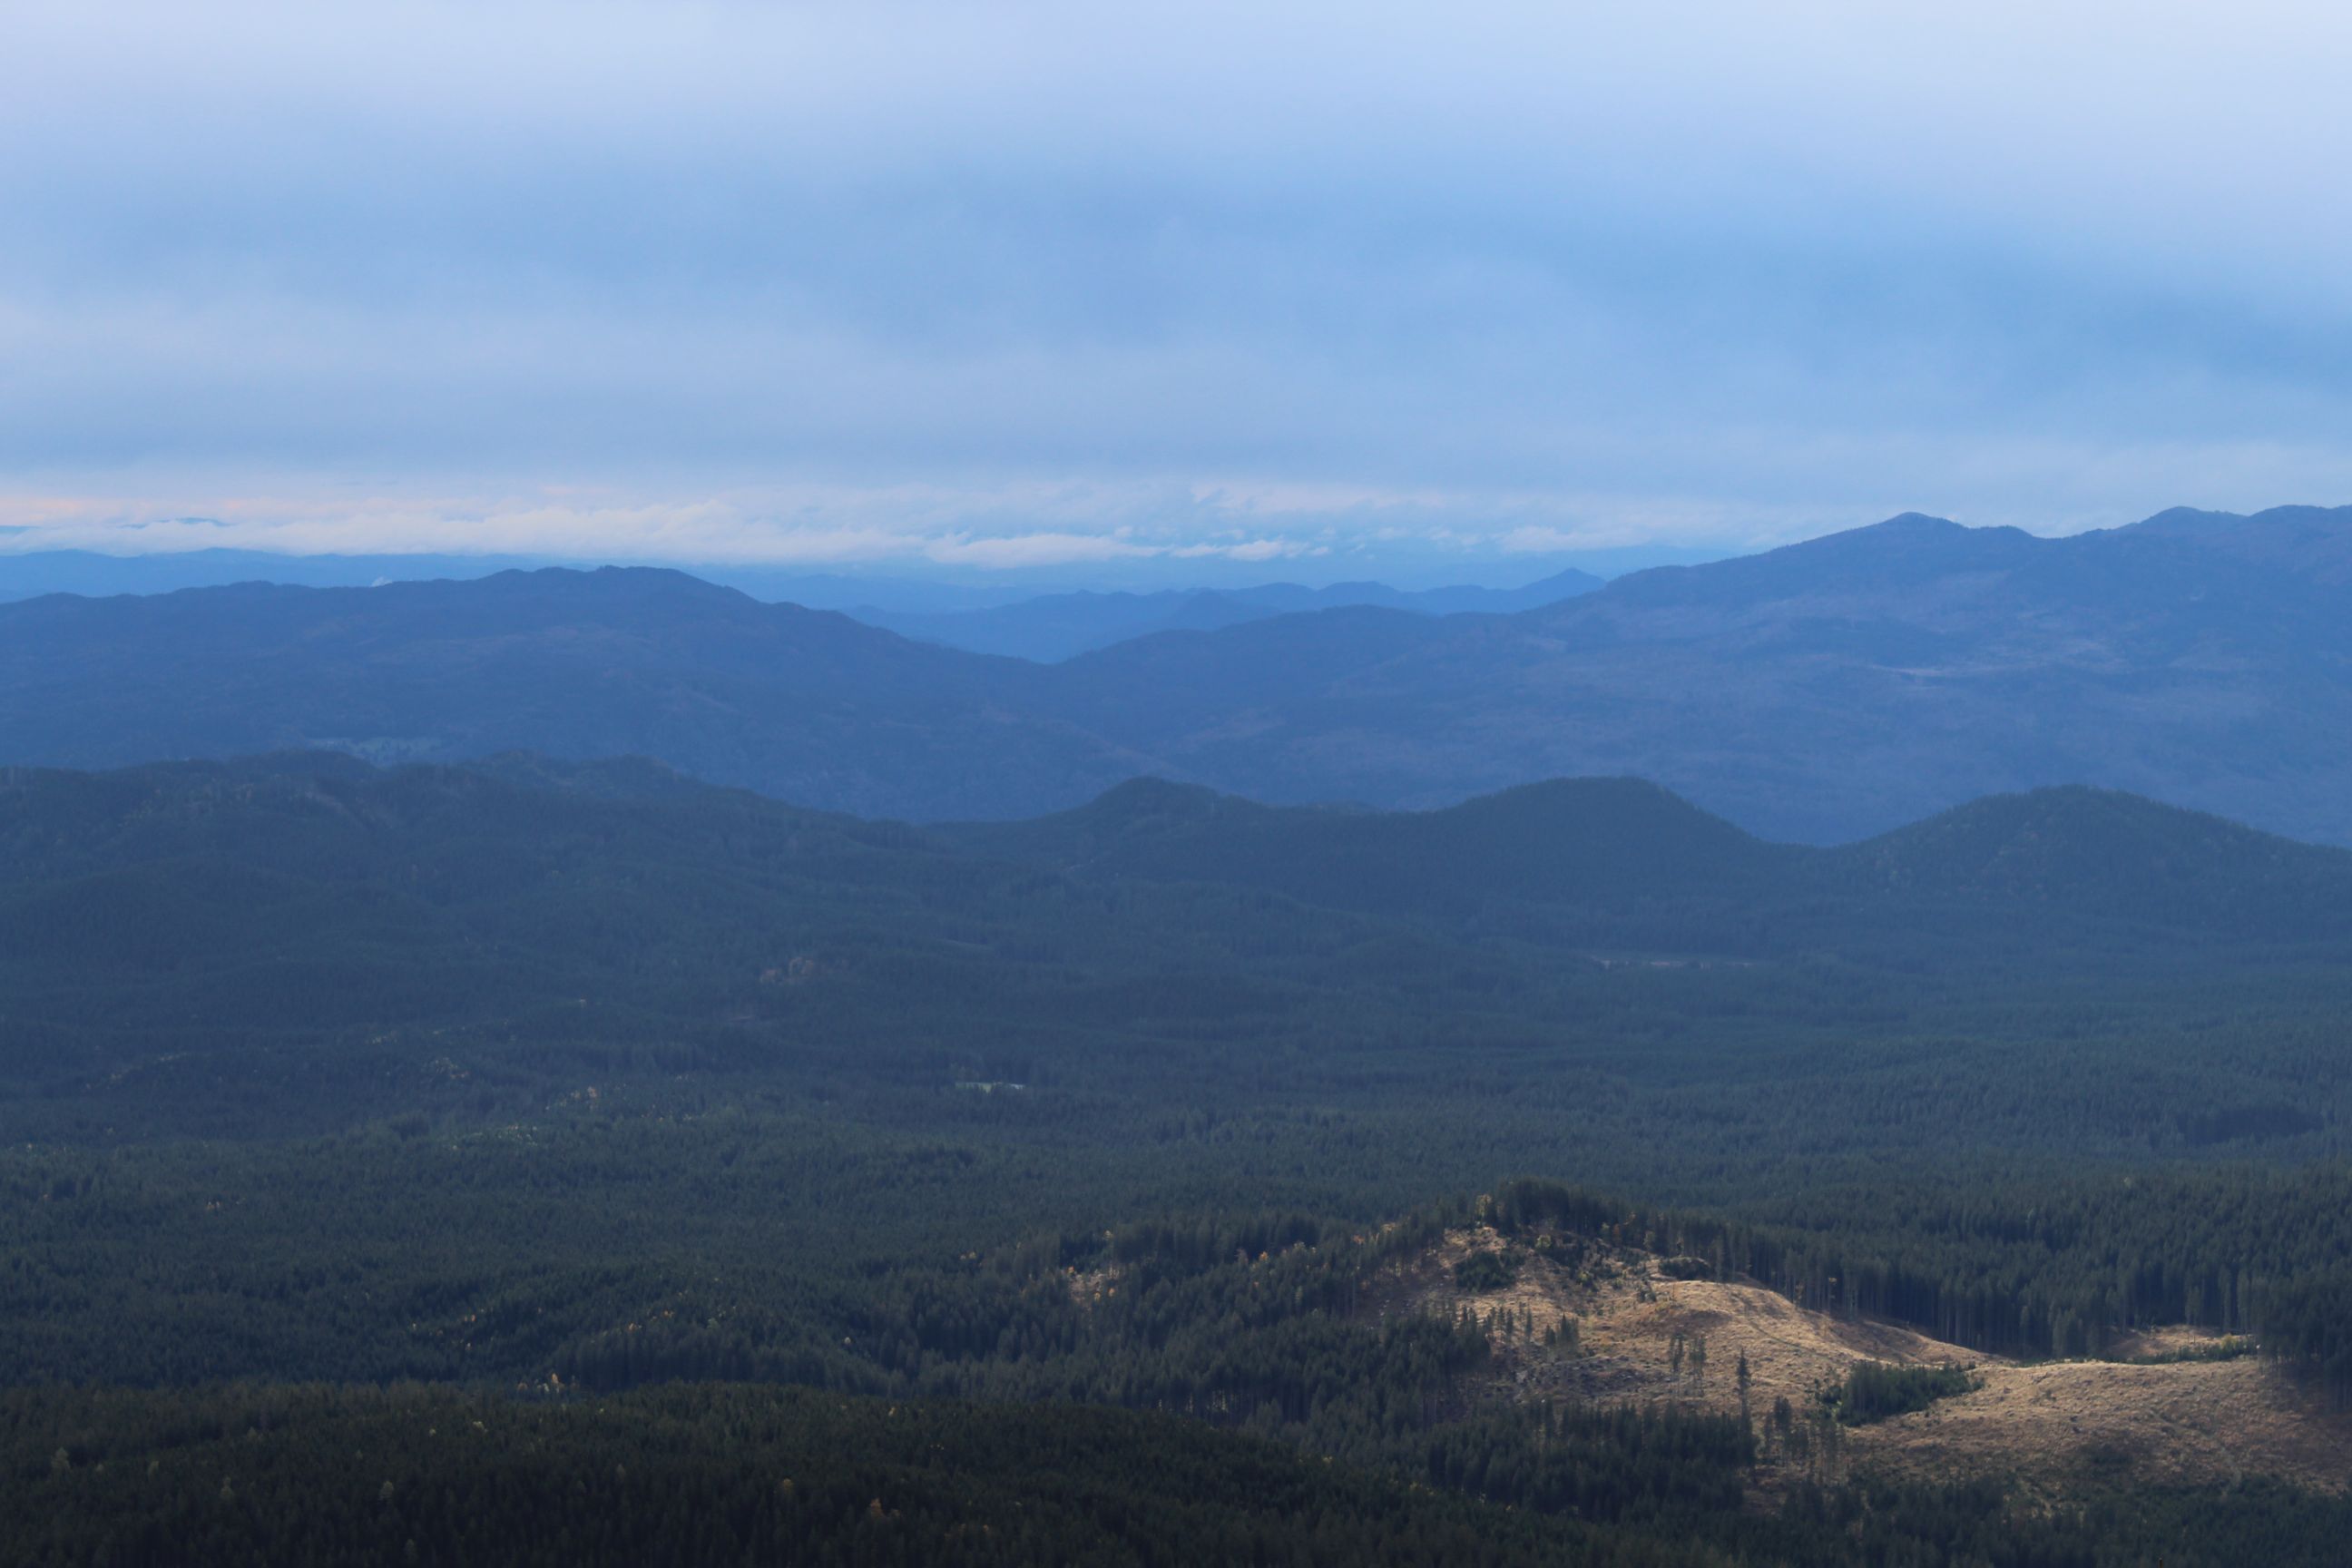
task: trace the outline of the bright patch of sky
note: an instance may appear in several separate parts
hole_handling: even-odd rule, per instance
[[[815,570],[1526,578],[1601,546],[1753,547],[1916,510],[2050,531],[2113,524],[2166,507],[2352,501],[2351,14],[2320,5],[1383,4],[345,4],[0,5],[0,525],[5,548],[447,551],[799,564]]]

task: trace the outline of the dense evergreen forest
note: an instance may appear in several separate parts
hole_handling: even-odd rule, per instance
[[[1472,1408],[1459,1395],[1488,1346],[1463,1323],[1360,1310],[1381,1263],[1475,1216],[1510,1236],[1547,1226],[1697,1258],[1831,1311],[1893,1319],[1989,1353],[2095,1356],[2130,1329],[2184,1323],[2252,1336],[2278,1375],[2352,1400],[2351,858],[2090,791],[1996,800],[1848,851],[1763,846],[1643,784],[1552,785],[1429,816],[1283,813],[1146,784],[1066,820],[929,830],[803,812],[633,763],[378,770],[338,758],[0,775],[0,1348],[11,1560],[159,1562],[190,1541],[215,1560],[633,1562],[690,1519],[709,1557],[826,1561],[2221,1563],[2269,1531],[2275,1561],[2323,1561],[2342,1505],[2283,1490],[2088,1499],[2001,1527],[2002,1494],[1828,1477],[1759,1510],[1742,1490],[1754,1437],[1735,1421],[1598,1405]],[[1108,1268],[1118,1290],[1083,1297],[1070,1282]]]
[[[2101,1568],[2160,1561],[2186,1568],[2327,1560],[2352,1520],[2348,1505],[2257,1483],[2226,1491],[2158,1491],[2009,1517],[1996,1489],[1853,1483],[1801,1489],[1769,1517],[1716,1506],[1738,1489],[1738,1452],[1714,1435],[1673,1434],[1633,1416],[1581,1425],[1539,1416],[1523,1428],[1541,1440],[1496,1454],[1459,1443],[1432,1453],[1439,1484],[1420,1484],[1170,1417],[1073,1406],[907,1404],[740,1386],[683,1385],[597,1403],[532,1401],[407,1385],[382,1390],[232,1387],[180,1394],[0,1394],[0,1463],[13,1507],[0,1517],[0,1550],[12,1563],[141,1568],[186,1563],[635,1564],[655,1562],[968,1565],[1250,1563],[1430,1568],[1572,1563],[1601,1568],[1719,1568],[1726,1563],[1968,1564],[1994,1568]],[[1593,1509],[1559,1503],[1560,1485]]]

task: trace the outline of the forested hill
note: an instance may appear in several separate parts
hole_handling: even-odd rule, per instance
[[[643,860],[702,869],[728,863],[747,874],[789,862],[855,886],[856,856],[922,841],[914,829],[798,809],[761,796],[704,784],[642,758],[572,764],[515,752],[461,766],[379,766],[338,753],[297,752],[211,763],[156,763],[105,773],[17,768],[0,771],[0,884],[16,885],[195,860],[236,861],[257,871],[344,880],[394,875],[429,903],[455,903],[477,893],[516,891],[519,868],[587,870],[598,861]]]
[[[2212,816],[2173,808],[2120,792],[2066,787],[1983,799],[1890,834],[1821,856],[1832,886],[1986,903],[2064,907],[2100,916],[2214,933],[2234,932],[2283,939],[2334,937],[2352,928],[2352,852],[2305,844],[2259,832]]]
[[[1150,779],[1123,784],[1080,810],[1026,823],[923,828],[814,812],[695,782],[652,763],[562,763],[517,754],[467,766],[376,767],[330,752],[87,773],[19,769],[0,773],[0,932],[48,985],[142,968],[184,990],[207,966],[228,965],[250,993],[262,965],[322,965],[368,984],[273,987],[271,995],[405,1014],[465,974],[521,997],[704,987],[714,1000],[758,994],[758,976],[843,942],[902,954],[1011,952],[1132,966],[1197,950],[1322,951],[1363,916],[1455,938],[1500,934],[1584,950],[1755,955],[1836,952],[1858,960],[2101,950],[2143,952],[2221,942],[2306,947],[2352,942],[2352,853],[2294,843],[2126,795],[2071,789],[1983,801],[1881,838],[1830,851],[1766,844],[1654,785],[1633,780],[1553,780],[1429,813],[1271,807]]]
[[[326,1026],[456,1016],[585,1000],[713,1015],[757,993],[761,973],[784,970],[824,933],[878,930],[884,949],[935,942],[991,900],[989,874],[902,826],[800,811],[757,795],[696,784],[652,763],[562,764],[514,756],[467,767],[376,767],[334,754],[307,753],[220,763],[160,764],[101,774],[12,769],[0,776],[0,952],[14,963],[18,1012],[148,1025]],[[1046,917],[1014,907],[998,919],[1036,930]]]
[[[701,778],[829,809],[924,820],[1024,817],[1078,805],[1124,778],[1158,773],[1266,801],[1358,800],[1383,807],[1429,807],[1555,776],[1640,775],[1764,837],[1823,844],[1880,833],[1982,795],[2074,783],[2125,789],[2310,840],[2352,844],[2352,511],[2300,508],[2247,517],[2170,512],[2132,527],[2055,540],[1912,516],[1744,559],[1633,574],[1593,592],[1517,614],[1438,617],[1361,605],[1139,637],[1050,667],[919,644],[840,616],[767,604],[667,571],[542,572],[353,590],[240,586],[100,601],[57,595],[0,606],[0,763],[85,766],[321,747],[381,760],[464,761],[518,747],[573,759],[645,753]]]
[[[1693,941],[1729,914],[1758,918],[1746,941],[1864,942],[1902,925],[1977,916],[1988,930],[2032,930],[2057,940],[2095,930],[2278,942],[2331,942],[2352,939],[2352,852],[2295,842],[2118,792],[2063,787],[1984,799],[1864,843],[1827,849],[1766,843],[1643,780],[1549,780],[1427,813],[1270,807],[1161,780],[1134,780],[1077,810],[1025,823],[960,825],[934,831],[981,852],[1055,866],[1079,877],[1227,882],[1276,890],[1306,902],[1405,917],[1461,917],[1514,905],[1625,914],[1654,932],[1678,910],[1691,913]],[[1605,942],[1606,924],[1586,927]]]
[[[1232,882],[1276,890],[1307,902],[1392,913],[1460,913],[1502,901],[1622,907],[1685,895],[1769,897],[1787,889],[1807,858],[1803,850],[1766,844],[1654,784],[1633,779],[1557,780],[1521,786],[1437,811],[1397,813],[1343,807],[1272,807],[1157,779],[1138,779],[1075,811],[1024,823],[956,825],[937,831],[982,852],[1051,863],[1087,876]]]

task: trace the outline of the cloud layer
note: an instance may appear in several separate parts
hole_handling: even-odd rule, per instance
[[[1666,538],[1747,544],[1915,508],[2052,529],[2115,521],[2177,501],[2234,507],[2352,498],[2352,209],[2337,190],[2352,139],[2352,22],[2319,6],[1983,5],[10,5],[0,95],[0,521],[46,542],[146,542],[188,531],[119,525],[199,515],[280,548],[451,549],[990,566],[1213,555],[1356,566]]]

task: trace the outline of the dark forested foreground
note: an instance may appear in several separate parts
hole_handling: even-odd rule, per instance
[[[240,1390],[73,1400],[17,1398],[7,1408],[13,1509],[8,1561],[31,1563],[231,1562],[629,1564],[660,1563],[1531,1563],[1586,1558],[1605,1533],[1326,1465],[1277,1444],[1224,1436],[1189,1422],[1081,1408],[892,1405],[800,1393],[695,1387],[593,1405],[548,1405],[427,1391]]]
[[[0,1551],[11,1563],[140,1565],[198,1563],[614,1564],[737,1563],[876,1564],[1223,1563],[1456,1565],[1980,1564],[1994,1568],[2330,1562],[2352,1522],[2352,1504],[2263,1484],[2096,1499],[2020,1516],[1987,1486],[1805,1485],[1766,1512],[1739,1509],[1744,1444],[1638,1417],[1580,1421],[1538,1414],[1502,1443],[1457,1444],[1402,1470],[1365,1468],[1166,1416],[1063,1405],[900,1404],[793,1390],[688,1384],[596,1402],[530,1402],[432,1389],[227,1388],[155,1394],[0,1395]]]
[[[1768,847],[1640,784],[1553,785],[1426,816],[1286,813],[1147,784],[1042,824],[936,832],[801,812],[633,764],[393,770],[303,758],[99,775],[12,773],[0,822],[0,1315],[13,1554],[33,1560],[310,1560],[643,1561],[666,1541],[685,1559],[892,1561],[1827,1561],[2091,1563],[2331,1560],[2340,1505],[2279,1487],[2155,1490],[2128,1467],[2060,1500],[1999,1475],[1921,1490],[1835,1467],[1759,1471],[1757,1421],[1603,1398],[1507,1398],[1489,1331],[1381,1297],[1382,1271],[1474,1224],[1503,1241],[1673,1254],[1834,1314],[1890,1318],[1969,1350],[2023,1358],[2110,1355],[2133,1330],[2186,1323],[2252,1338],[2281,1399],[2352,1394],[2352,858],[2086,791],[1997,800],[1846,851]],[[404,1385],[387,1394],[219,1384]]]

